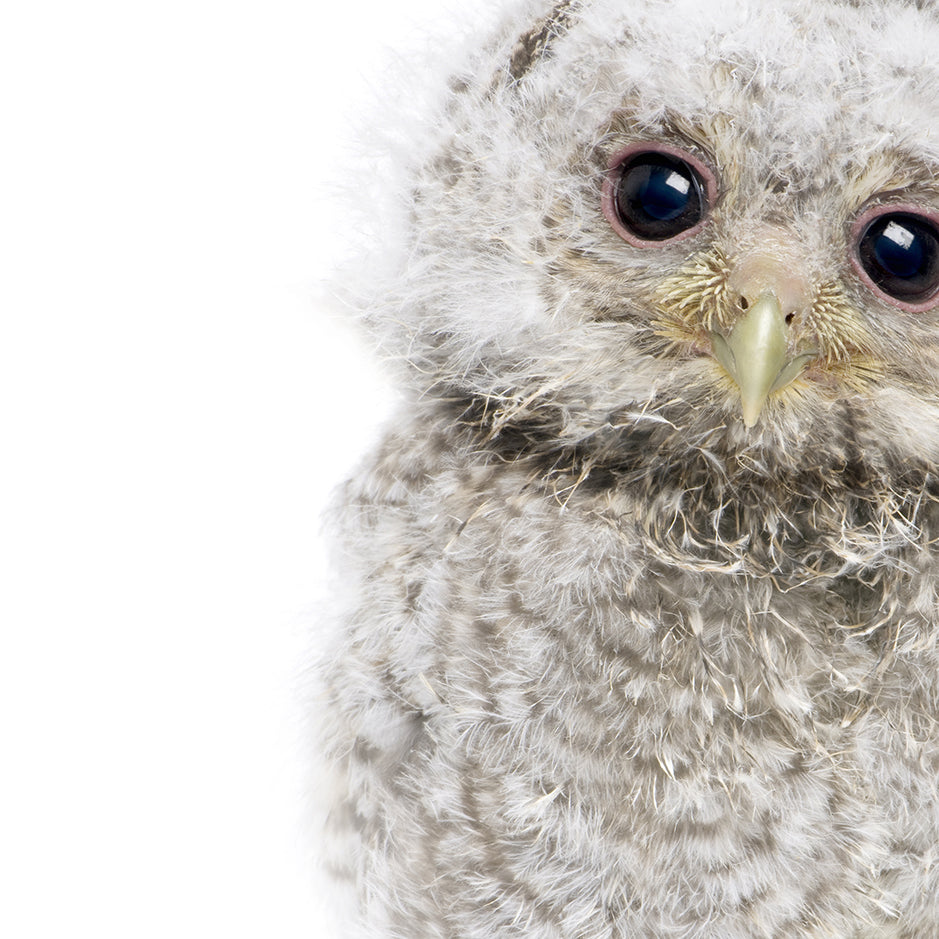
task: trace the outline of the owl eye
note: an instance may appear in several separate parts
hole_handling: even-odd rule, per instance
[[[669,147],[646,145],[632,148],[614,161],[604,189],[604,211],[615,230],[629,242],[639,245],[674,241],[696,232],[705,222],[713,189],[713,175],[689,153]]]
[[[865,281],[888,302],[914,312],[930,308],[939,293],[939,220],[912,207],[879,207],[862,217],[856,227],[856,265]]]

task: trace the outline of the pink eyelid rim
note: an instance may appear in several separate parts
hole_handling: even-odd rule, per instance
[[[680,148],[658,143],[638,141],[619,151],[610,159],[603,185],[601,197],[601,206],[603,214],[616,233],[630,244],[639,247],[663,247],[693,236],[701,230],[707,223],[716,198],[717,186],[715,174],[705,164],[688,152]],[[667,240],[651,240],[641,239],[629,232],[621,222],[615,207],[613,189],[619,168],[627,159],[635,154],[645,152],[662,154],[677,158],[687,163],[695,169],[704,183],[705,195],[707,204],[701,220],[690,228]]]
[[[908,203],[880,205],[867,210],[861,214],[852,226],[850,237],[850,261],[861,281],[877,296],[887,303],[904,311],[918,313],[932,309],[939,304],[939,289],[926,301],[914,304],[895,299],[878,287],[866,272],[861,262],[858,251],[861,237],[868,226],[877,218],[883,215],[897,213],[904,213],[921,217],[931,221],[939,233],[939,212],[927,209],[920,205]]]

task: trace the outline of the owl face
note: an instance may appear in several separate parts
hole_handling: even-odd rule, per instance
[[[642,440],[646,460],[690,450],[775,471],[823,463],[834,467],[862,459],[880,473],[939,461],[939,87],[939,14],[907,3],[773,3],[598,0],[592,3],[532,4],[460,81],[415,192],[409,261],[394,329],[427,389],[461,400],[494,439],[502,433],[521,451],[593,450],[595,462],[616,458],[626,439]]]

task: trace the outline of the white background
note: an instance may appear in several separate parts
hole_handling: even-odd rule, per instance
[[[311,869],[316,840],[304,830],[304,733],[300,701],[324,567],[317,518],[328,492],[367,447],[390,394],[356,340],[327,319],[317,298],[343,212],[323,202],[323,192],[342,175],[350,115],[382,80],[380,48],[402,48],[439,15],[432,0],[357,3],[282,0],[49,3],[9,4],[0,21],[0,842],[0,935],[12,937],[324,937],[322,884]]]

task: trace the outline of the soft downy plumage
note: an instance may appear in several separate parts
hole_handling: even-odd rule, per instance
[[[404,939],[743,937],[931,937],[939,934],[939,656],[936,649],[939,426],[939,272],[931,253],[939,242],[939,10],[933,3],[572,0],[516,5],[490,40],[451,75],[447,96],[417,137],[390,271],[354,284],[364,320],[409,396],[379,449],[343,491],[336,509],[344,609],[322,678],[326,702],[325,750],[337,793],[329,827],[336,873],[356,885],[362,936]],[[676,166],[701,199],[700,221],[662,237],[637,236],[623,182],[635,167]],[[747,358],[763,356],[744,323],[771,324],[781,347],[766,389],[745,406]],[[888,222],[927,251],[914,276],[884,256]]]

